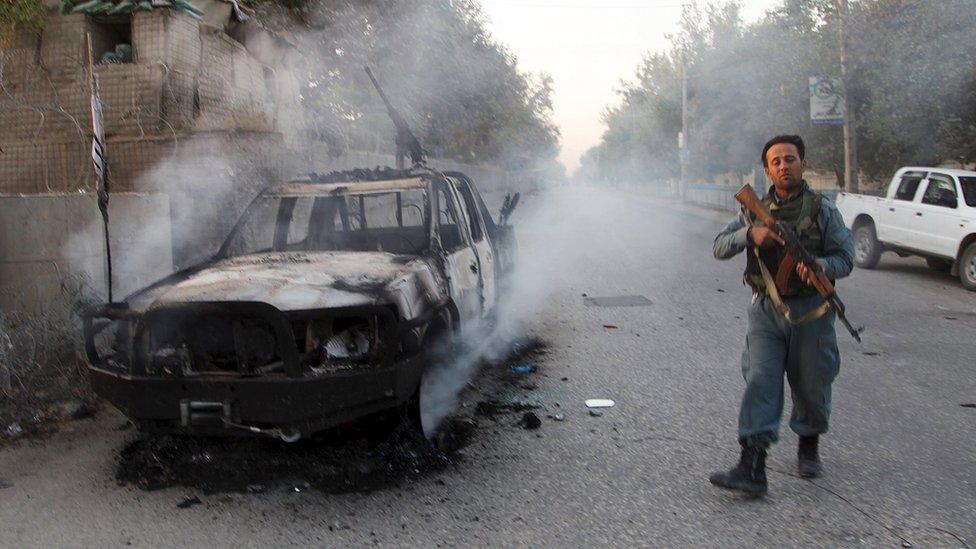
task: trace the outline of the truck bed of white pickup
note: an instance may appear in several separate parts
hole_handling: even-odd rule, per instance
[[[964,287],[976,292],[976,172],[928,167],[907,167],[899,169],[892,179],[884,197],[842,193],[837,196],[836,203],[847,224],[853,232],[856,266],[863,268],[875,268],[883,252],[890,251],[903,255],[918,255],[925,258],[931,268],[958,275]]]

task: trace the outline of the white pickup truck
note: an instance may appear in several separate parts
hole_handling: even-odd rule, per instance
[[[930,268],[958,275],[965,289],[976,291],[976,172],[926,167],[905,167],[896,172],[884,197],[842,193],[837,196],[836,203],[846,222],[852,231],[855,249],[855,263],[858,267],[870,269],[876,266],[883,251],[892,251],[902,256],[915,255],[924,257]]]

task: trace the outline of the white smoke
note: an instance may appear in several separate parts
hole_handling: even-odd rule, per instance
[[[512,216],[519,242],[519,250],[516,269],[508,292],[500,296],[495,324],[463,327],[457,353],[445,363],[429,372],[421,388],[421,417],[425,432],[430,434],[456,409],[460,395],[482,363],[502,360],[510,353],[513,344],[547,313],[547,304],[555,293],[568,290],[579,278],[580,273],[588,264],[587,259],[593,249],[609,250],[626,262],[631,254],[627,242],[607,240],[605,228],[608,222],[621,223],[619,209],[621,204],[607,200],[605,193],[591,189],[557,187],[522,199],[520,207]],[[631,211],[630,216],[640,216],[639,212]]]

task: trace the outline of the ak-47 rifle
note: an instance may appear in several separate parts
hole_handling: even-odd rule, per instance
[[[838,317],[856,341],[861,342],[860,333],[864,328],[855,329],[846,318],[845,307],[843,303],[837,295],[835,289],[820,264],[800,243],[793,227],[772,217],[750,185],[746,184],[735,195],[736,200],[752,213],[765,226],[773,231],[784,241],[787,252],[796,263],[804,264],[811,273],[811,284],[829,307],[834,309]]]
[[[405,169],[403,158],[409,154],[414,165],[423,165],[425,161],[425,153],[418,140],[398,111],[394,108],[377,81],[370,68],[367,65],[364,69],[384,104],[396,128],[396,136],[395,141],[397,149],[396,154],[397,169]]]

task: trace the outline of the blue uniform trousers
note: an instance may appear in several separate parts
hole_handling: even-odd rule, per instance
[[[767,447],[778,440],[779,425],[784,405],[784,374],[790,386],[793,406],[790,422],[791,429],[800,436],[818,435],[827,431],[831,405],[831,385],[839,370],[839,355],[834,324],[835,313],[832,309],[816,320],[797,325],[790,324],[766,296],[758,296],[750,307],[746,347],[742,357],[742,371],[746,384],[739,415],[739,435],[752,446]],[[822,299],[816,295],[808,297],[787,298],[783,301],[791,308],[791,318],[798,319],[822,303]]]

